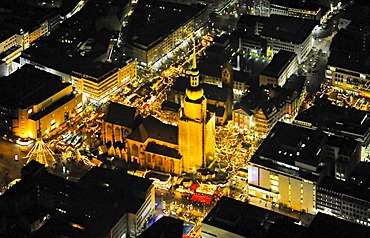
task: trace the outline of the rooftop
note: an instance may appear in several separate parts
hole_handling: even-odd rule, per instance
[[[334,105],[333,105],[325,99],[315,102],[315,105],[309,108],[298,114],[293,123],[302,124],[299,122],[304,122],[310,124],[312,128],[322,128],[325,132],[329,132],[339,135],[363,140],[369,137],[370,129],[370,117],[369,112],[365,111],[358,110],[354,108],[346,108]]]
[[[335,237],[339,238],[358,237],[368,237],[369,233],[369,228],[364,226],[347,221],[343,219],[339,219],[335,217],[319,212],[314,218],[310,225],[308,230],[304,237],[307,238],[316,238],[314,237],[327,238]]]
[[[145,150],[148,152],[160,155],[162,155],[177,159],[181,159],[182,157],[179,153],[179,151],[175,149],[162,145],[157,144],[153,142],[149,142]]]
[[[170,101],[166,100],[164,100],[161,106],[161,110],[167,110],[175,112],[179,112],[178,111],[180,108],[181,107],[180,104]]]
[[[321,149],[324,138],[324,134],[310,129],[281,122],[277,122],[268,135],[264,140],[251,159],[250,162],[256,164],[264,166],[287,173],[308,179],[312,181],[317,181],[319,177],[321,157]]]
[[[332,43],[330,47],[330,55],[328,61],[328,66],[332,66],[345,69],[351,70],[361,74],[370,74],[370,59],[368,45],[370,45],[365,43],[370,41],[370,31],[361,28],[355,29],[350,30],[342,29],[333,37]]]
[[[162,238],[182,238],[183,231],[183,221],[179,219],[167,216],[162,216],[162,217],[138,236],[138,238],[155,238],[153,237]]]
[[[260,35],[268,38],[278,39],[282,41],[297,44],[301,44],[310,36],[313,29],[318,23],[317,21],[293,17],[284,16],[278,15],[271,15],[263,29]]]
[[[290,218],[285,217],[282,215],[262,208],[244,203],[240,201],[230,198],[223,196],[204,219],[201,224],[205,224],[245,237],[257,237],[257,235],[263,233],[273,224],[277,221],[281,219],[287,219],[293,224],[294,220]]]
[[[137,108],[128,106],[121,104],[113,102],[110,102],[107,109],[106,113],[104,116],[104,121],[106,122],[131,128],[135,127],[140,121],[141,117],[138,114]]]
[[[187,5],[169,2],[159,1],[139,1],[136,5],[135,11],[133,12],[128,29],[127,41],[131,44],[144,49],[150,48],[155,45],[161,40],[175,31],[180,26],[184,24],[201,12],[206,10],[207,6],[199,4]]]
[[[61,77],[46,72],[42,70],[38,69],[31,65],[25,65],[7,77],[3,77],[0,81],[0,104],[4,107],[15,109],[18,108],[24,109],[42,102],[59,92],[70,85],[69,83],[62,83]]]
[[[288,66],[296,56],[297,55],[293,52],[282,50],[281,50],[276,54],[274,55],[272,60],[271,61],[264,69],[261,74],[264,75],[272,77],[278,78]]]
[[[127,136],[127,139],[129,139],[137,141],[144,142],[149,138],[156,139],[160,141],[164,141],[173,144],[178,144],[178,130],[177,126],[174,126],[166,124],[157,119],[152,116],[147,116],[149,117],[144,118],[141,123],[134,129],[133,129],[132,133]]]

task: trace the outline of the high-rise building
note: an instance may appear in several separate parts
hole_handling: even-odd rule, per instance
[[[192,172],[201,167],[205,167],[210,159],[211,160],[215,152],[215,115],[207,110],[207,100],[202,89],[199,85],[199,71],[197,68],[195,51],[194,52],[191,69],[187,71],[187,74],[190,78],[190,85],[186,90],[186,95],[184,99],[183,106],[180,110],[180,117],[178,125],[179,135],[179,151],[183,158],[183,172]]]

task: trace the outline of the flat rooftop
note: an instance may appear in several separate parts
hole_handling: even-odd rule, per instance
[[[360,74],[370,74],[370,51],[364,42],[370,41],[370,31],[365,29],[360,28],[351,30],[341,29],[333,38],[332,43],[330,47],[330,55],[328,59],[328,66],[332,66],[344,69],[353,71]]]
[[[111,63],[107,61],[107,54],[111,38],[116,37],[116,30],[120,28],[119,19],[124,7],[122,2],[116,0],[109,3],[95,3],[99,1],[88,1],[79,13],[64,21],[52,34],[37,41],[34,46],[22,52],[22,57],[38,64],[61,72],[69,75],[73,75],[79,77],[82,75],[92,81],[99,82],[104,79],[107,75],[117,71],[130,63],[134,59],[122,57],[122,54],[113,55]]]
[[[250,162],[256,164],[294,175],[314,181],[319,179],[318,171],[320,170],[320,150],[321,144],[323,140],[324,134],[307,128],[281,122],[277,122],[268,135],[264,140],[251,159]],[[312,167],[312,171],[307,171],[306,167],[303,171],[300,168],[302,164]]]
[[[199,4],[187,5],[161,1],[139,1],[136,5],[135,11],[132,15],[129,25],[127,40],[129,43],[146,50],[146,49],[150,48],[175,31],[179,27],[190,20],[201,12],[206,10],[207,6]]]
[[[269,64],[265,67],[261,74],[264,75],[276,78],[280,77],[282,73],[288,66],[296,56],[297,55],[293,52],[282,50],[281,50],[276,54],[275,54],[273,58]]]
[[[318,24],[318,21],[286,16],[276,15],[271,15],[268,19],[262,31],[261,31],[260,35],[266,38],[278,39],[282,41],[297,44],[302,44],[310,35],[315,26]]]
[[[25,65],[12,74],[6,77],[1,78],[0,83],[0,105],[4,107],[13,109],[20,108],[24,109],[36,104],[39,104],[70,85],[69,83],[62,83],[60,76],[53,75],[42,70],[38,69],[31,65]]]
[[[369,136],[370,121],[370,117],[369,112],[365,111],[358,110],[354,108],[346,108],[334,105],[332,105],[328,100],[324,99],[320,102],[315,102],[315,105],[309,108],[298,114],[293,123],[299,124],[301,122],[305,122],[310,124],[310,127],[322,127],[324,131],[333,133],[337,135],[344,135],[363,139]]]
[[[206,224],[244,237],[260,237],[258,235],[267,231],[268,227],[263,226],[267,225],[269,226],[279,220],[290,220],[293,225],[294,220],[272,211],[255,206],[227,197],[223,196],[205,218],[202,222],[202,224]]]
[[[25,32],[34,30],[35,28],[39,27],[41,22],[58,14],[58,12],[56,9],[44,8],[28,5],[25,4],[20,1],[6,0],[2,0],[0,3],[0,42],[2,42],[15,34],[20,34],[21,31]]]

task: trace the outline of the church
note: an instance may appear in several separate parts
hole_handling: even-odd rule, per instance
[[[207,99],[204,94],[203,90],[199,84],[199,71],[197,66],[195,49],[194,51],[191,67],[187,72],[190,81],[190,85],[186,90],[186,94],[183,100],[183,106],[179,110],[179,118],[178,125],[176,126],[166,124],[151,116],[143,118],[138,114],[138,109],[120,104],[111,102],[108,107],[102,123],[102,134],[103,142],[107,147],[109,156],[120,158],[128,164],[135,164],[145,169],[156,170],[173,174],[179,175],[183,173],[194,173],[200,168],[206,167],[213,160],[215,152],[215,114],[207,110]]]

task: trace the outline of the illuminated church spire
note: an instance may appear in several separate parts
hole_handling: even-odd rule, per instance
[[[180,110],[179,114],[180,116],[178,125],[179,131],[178,135],[179,137],[179,151],[183,158],[183,171],[187,173],[192,172],[196,172],[198,168],[206,167],[209,161],[213,158],[215,151],[215,114],[207,112],[207,100],[201,87],[199,81],[199,71],[197,68],[195,44],[194,47],[191,64],[191,68],[186,72],[190,79],[190,85],[186,90],[186,95],[183,101],[183,106]]]
[[[198,100],[202,98],[204,93],[202,88],[199,85],[199,70],[197,69],[196,56],[196,49],[195,44],[194,42],[192,60],[191,69],[186,72],[189,76],[190,78],[190,87],[186,89],[186,95],[189,99],[194,101]]]

